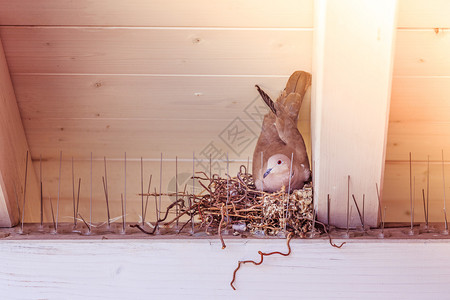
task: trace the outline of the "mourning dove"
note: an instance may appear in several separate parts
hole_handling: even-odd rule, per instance
[[[305,94],[308,88],[311,84],[311,74],[301,71],[296,71],[290,77],[284,90],[275,103],[258,86],[256,86],[262,97],[271,110],[265,116],[263,121],[261,133],[258,140],[254,151],[252,169],[253,175],[257,189],[269,192],[274,192],[280,190],[283,186],[288,190],[289,182],[289,177],[291,177],[290,184],[291,190],[300,189],[304,186],[305,182],[309,181],[311,174],[309,167],[309,162],[304,141],[297,127],[297,122],[301,105]],[[291,170],[291,157],[293,157]]]

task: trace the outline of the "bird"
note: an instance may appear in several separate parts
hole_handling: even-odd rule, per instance
[[[310,180],[311,176],[309,161],[304,140],[297,127],[299,112],[304,97],[307,90],[311,84],[311,74],[303,71],[296,71],[290,77],[284,90],[275,102],[256,84],[256,88],[264,101],[271,110],[264,117],[261,132],[256,144],[253,155],[252,172],[256,188],[261,191],[273,193],[279,191],[284,188],[290,192],[294,190],[303,188],[304,184]]]

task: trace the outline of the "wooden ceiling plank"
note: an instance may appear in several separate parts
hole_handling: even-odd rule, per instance
[[[20,0],[14,1],[0,0],[0,25],[58,25],[85,26],[181,26],[194,27],[198,26],[219,27],[313,27],[313,0],[288,0],[277,2],[270,1],[262,3],[258,0],[229,1],[193,0],[189,1],[179,0],[154,0],[150,1],[132,0],[125,2],[121,1],[101,0],[92,1],[86,0],[42,0],[38,2],[31,0]]]
[[[450,76],[450,57],[447,50],[450,49],[450,35],[446,30],[437,32],[433,29],[421,30],[405,31],[399,30],[396,35],[396,43],[394,71],[394,76],[420,76],[424,77],[429,76]]]
[[[425,1],[421,0],[399,0],[398,27],[403,28],[450,28],[450,2],[446,0],[429,0]]]
[[[312,30],[214,30],[192,29],[110,28],[27,27],[0,28],[0,30],[11,74],[22,73],[57,73],[102,74],[157,74],[258,75],[289,75],[296,70],[311,71],[311,56]]]
[[[12,77],[20,110],[24,119],[72,118],[89,118],[100,119],[105,118],[144,119],[225,120],[231,121],[240,115],[242,119],[250,121],[255,118],[259,123],[262,119],[258,112],[264,114],[267,110],[254,85],[259,83],[274,100],[278,97],[288,77],[207,77],[161,76],[157,77],[114,75],[105,76],[97,75],[50,75],[46,76],[24,75],[17,75]]]

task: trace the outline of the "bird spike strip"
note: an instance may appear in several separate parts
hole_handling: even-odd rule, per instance
[[[313,227],[313,208],[312,189],[310,185],[306,185],[302,190],[298,190],[288,194],[285,190],[274,193],[268,193],[256,190],[252,177],[247,171],[246,167],[242,165],[236,177],[223,178],[216,174],[210,178],[205,172],[195,172],[195,178],[204,190],[197,194],[191,194],[184,192],[177,195],[173,193],[163,194],[169,196],[174,196],[178,199],[167,208],[164,218],[157,220],[156,224],[170,225],[184,215],[189,217],[193,216],[197,229],[202,229],[209,234],[218,233],[222,244],[222,248],[226,247],[221,232],[227,228],[232,228],[241,233],[248,232],[252,234],[274,236],[285,233],[284,227],[295,236],[304,237]],[[170,221],[166,221],[170,210],[178,207],[180,213]],[[148,234],[155,234],[146,230],[138,224],[132,226]],[[192,204],[189,208],[185,201],[190,199]],[[156,196],[160,195],[153,193],[143,195]]]

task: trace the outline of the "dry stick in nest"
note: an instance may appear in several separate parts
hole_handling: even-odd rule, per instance
[[[287,242],[288,252],[286,253],[282,253],[277,251],[275,252],[265,253],[261,251],[257,251],[260,256],[260,261],[258,262],[252,260],[240,261],[239,260],[238,265],[237,267],[233,273],[233,278],[230,284],[234,291],[236,289],[233,284],[236,278],[236,274],[239,269],[241,265],[241,264],[252,263],[255,265],[262,265],[264,256],[268,256],[272,255],[277,254],[284,256],[289,256],[291,252],[290,242],[293,236],[293,232],[290,232],[287,238]]]

